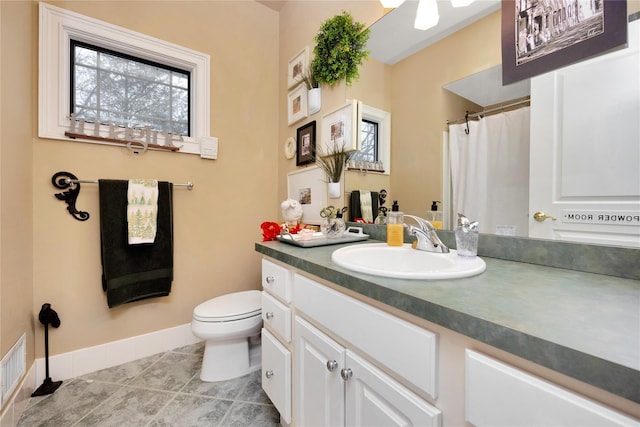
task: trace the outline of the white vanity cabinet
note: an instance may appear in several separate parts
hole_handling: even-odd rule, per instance
[[[295,274],[294,279],[296,314],[294,328],[294,418],[297,426],[339,426],[402,425],[441,426],[441,412],[407,387],[409,383],[425,394],[435,396],[437,392],[437,375],[436,362],[437,340],[436,335],[322,285],[306,277]],[[384,372],[391,371],[399,380]]]
[[[504,363],[477,352],[466,349],[466,419],[475,426],[509,426],[513,427],[538,425],[561,426],[613,426],[640,427],[640,422],[620,414],[610,409]]]
[[[262,311],[263,327],[261,335],[262,341],[262,387],[280,414],[282,420],[289,425],[292,414],[292,390],[291,371],[292,361],[291,346],[292,330],[291,326],[292,316],[290,304],[292,300],[292,274],[290,270],[282,266],[267,260],[262,260]]]

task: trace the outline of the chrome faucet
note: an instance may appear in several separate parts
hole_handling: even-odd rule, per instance
[[[405,214],[404,217],[408,217],[411,218],[419,224],[419,228],[413,225],[408,225],[409,234],[416,237],[416,239],[412,245],[413,249],[439,253],[449,253],[449,248],[445,245],[442,242],[437,235],[435,227],[428,221],[419,217]]]

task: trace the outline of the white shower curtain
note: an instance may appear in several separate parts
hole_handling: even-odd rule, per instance
[[[453,225],[457,220],[457,213],[462,213],[473,221],[480,221],[479,229],[481,233],[527,236],[528,230],[529,168],[529,133],[530,125],[529,116],[530,106],[516,110],[500,113],[475,121],[469,121],[469,135],[465,133],[466,123],[449,125],[449,147],[451,167]]]

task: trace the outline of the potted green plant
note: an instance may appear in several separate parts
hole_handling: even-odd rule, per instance
[[[333,150],[317,157],[316,163],[326,174],[328,181],[329,197],[334,198],[340,197],[340,182],[344,168],[346,164],[353,152],[348,152],[344,150],[344,146],[339,146],[335,143]]]
[[[370,31],[364,24],[355,21],[349,12],[344,11],[340,14],[328,19],[321,24],[319,31],[315,37],[314,58],[311,63],[311,70],[316,80],[321,84],[332,86],[344,79],[347,86],[359,78],[358,68],[368,56],[370,51],[365,50]]]

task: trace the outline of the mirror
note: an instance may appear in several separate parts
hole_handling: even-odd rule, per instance
[[[425,41],[408,42],[406,49],[390,41],[391,50],[404,51],[404,57],[386,56],[389,63],[385,63],[375,58],[385,58],[384,48],[379,53],[376,47],[370,45],[371,57],[363,66],[360,73],[361,79],[347,90],[347,98],[356,98],[369,105],[390,111],[392,116],[392,151],[391,168],[393,172],[389,177],[388,205],[394,200],[399,200],[401,211],[424,217],[430,209],[432,200],[442,200],[443,176],[443,132],[447,130],[447,120],[462,117],[466,111],[480,111],[485,106],[477,104],[446,90],[445,86],[501,64],[501,15],[499,11],[500,1],[493,2],[494,10],[489,8],[453,26],[454,30],[433,36],[429,46],[420,45]],[[397,13],[414,6],[417,2],[406,1],[400,8],[389,13],[371,26],[372,40],[379,39],[393,40],[394,32],[398,32],[399,24],[392,22]],[[362,177],[357,186],[375,191],[379,190],[377,183],[370,184]],[[410,18],[402,27],[412,29],[413,24]],[[370,90],[375,83],[383,89],[379,91]],[[348,188],[352,179],[349,174],[346,178]]]

